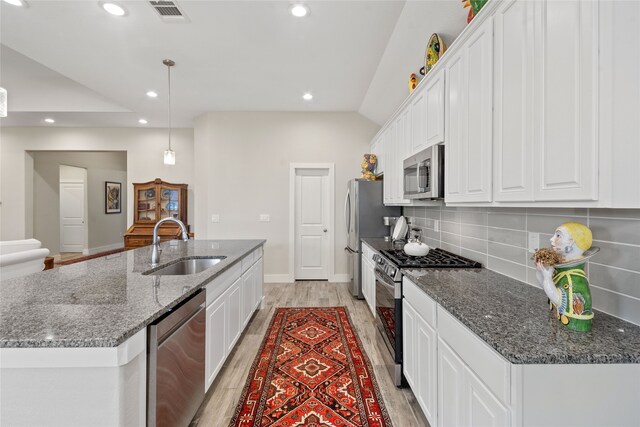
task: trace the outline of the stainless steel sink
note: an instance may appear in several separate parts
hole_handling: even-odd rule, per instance
[[[187,275],[196,274],[201,272],[214,266],[227,257],[225,256],[213,256],[215,257],[181,259],[159,269],[147,274],[150,275]]]

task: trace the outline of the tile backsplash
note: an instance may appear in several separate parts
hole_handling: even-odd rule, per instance
[[[634,323],[640,325],[640,209],[517,208],[444,207],[405,207],[403,213],[413,226],[422,229],[423,240],[432,247],[439,247],[480,262],[489,269],[538,287],[534,264],[527,249],[529,233],[539,233],[539,247],[550,247],[549,239],[558,225],[570,221],[580,222],[590,227],[594,237],[594,245],[602,249],[586,266],[595,308]],[[436,219],[439,226],[436,232]]]

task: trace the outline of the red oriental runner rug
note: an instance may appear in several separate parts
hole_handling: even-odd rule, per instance
[[[325,307],[321,308],[277,308],[252,367],[234,416],[230,426],[321,427],[391,426],[370,362],[364,352],[345,307]]]

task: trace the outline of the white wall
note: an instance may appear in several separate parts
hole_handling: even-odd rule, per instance
[[[174,129],[172,133],[172,144],[177,156],[175,167],[163,165],[163,152],[167,143],[166,129],[110,128],[66,128],[44,127],[1,127],[0,135],[0,240],[9,240],[33,237],[31,197],[33,185],[29,180],[33,178],[33,161],[27,151],[127,151],[127,190],[132,190],[132,183],[149,181],[158,178],[171,182],[189,184],[189,223],[193,225],[194,190],[193,185],[194,170],[193,153],[193,129]],[[133,220],[133,191],[128,191],[127,204],[127,225],[131,225]]]
[[[424,57],[427,44],[430,37],[433,33],[438,33],[444,40],[447,47],[453,42],[467,25],[466,21],[468,10],[463,7],[460,1],[448,0],[430,0],[426,1],[407,1],[398,20],[364,98],[358,112],[382,126],[409,94],[408,87],[408,82],[411,72],[419,76],[419,70],[424,64]]]
[[[206,113],[196,119],[194,133],[196,177],[194,186],[197,192],[195,226],[200,238],[222,239],[243,238],[267,238],[265,250],[265,272],[267,280],[287,280],[293,266],[289,266],[289,163],[335,163],[335,274],[345,276],[349,273],[348,261],[343,249],[346,245],[345,225],[342,212],[348,179],[360,177],[360,162],[363,154],[368,151],[368,144],[380,127],[357,113],[301,113],[267,112],[243,113]],[[270,214],[271,222],[257,222],[261,213]],[[220,214],[220,223],[211,223],[211,214]]]
[[[105,181],[120,182],[122,186],[122,200],[126,201],[127,193],[126,152],[74,152],[62,151],[31,152],[34,159],[33,220],[33,237],[37,239],[54,254],[59,253],[60,243],[59,216],[59,182],[64,170],[70,166],[75,166],[69,169],[85,168],[87,172],[87,208],[86,217],[88,229],[87,248],[90,254],[123,245],[122,233],[127,229],[127,205],[123,202],[121,213],[105,214]]]

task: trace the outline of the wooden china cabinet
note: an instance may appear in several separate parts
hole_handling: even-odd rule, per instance
[[[189,231],[187,223],[187,184],[171,184],[158,178],[153,181],[142,183],[134,183],[134,224],[127,231],[124,236],[124,243],[125,249],[131,249],[149,245],[152,243],[153,230],[156,222],[163,218],[172,217],[178,219],[184,223]],[[181,230],[177,224],[171,222],[160,225],[158,234],[162,241],[181,238]],[[193,238],[193,233],[189,233],[189,237]]]

